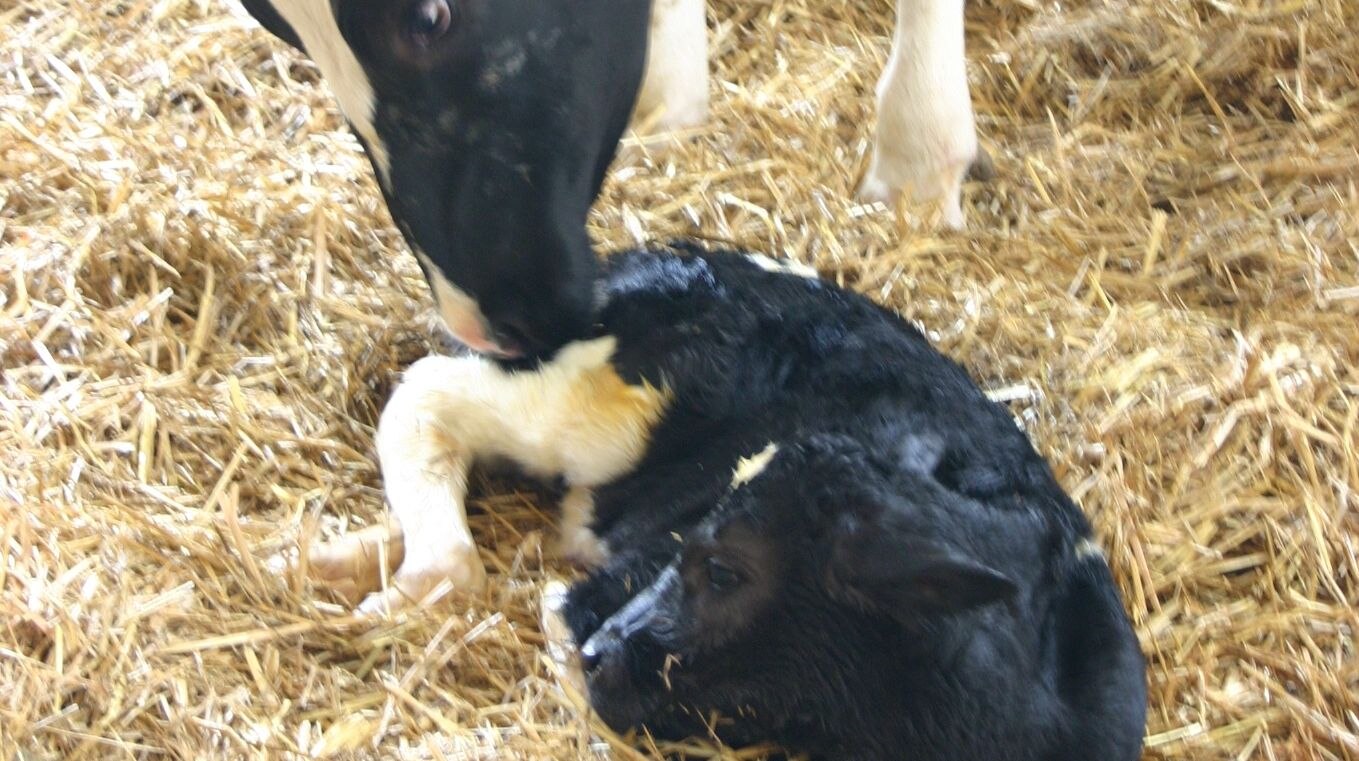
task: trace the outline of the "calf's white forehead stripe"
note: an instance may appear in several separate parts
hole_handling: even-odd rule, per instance
[[[331,0],[271,0],[274,7],[296,33],[336,97],[342,112],[365,142],[384,186],[389,183],[389,160],[385,147],[378,138],[374,124],[375,96],[371,85],[361,65],[341,35]]]
[[[764,449],[757,453],[739,460],[733,472],[730,488],[735,489],[751,481],[762,473],[777,453],[779,447],[771,441]]]
[[[1102,548],[1095,542],[1088,538],[1082,538],[1077,544],[1075,548],[1075,553],[1077,558],[1082,560],[1090,558],[1103,558],[1104,554]]]

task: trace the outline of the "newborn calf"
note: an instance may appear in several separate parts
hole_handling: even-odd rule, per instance
[[[379,441],[388,492],[405,537],[405,578],[373,600],[384,606],[427,591],[400,585],[423,574],[481,574],[461,513],[466,467],[475,459],[506,456],[538,476],[565,478],[564,541],[566,552],[594,569],[560,601],[594,709],[615,729],[644,725],[661,738],[712,734],[733,745],[772,740],[827,759],[1125,760],[1139,755],[1145,715],[1144,664],[1112,579],[1087,522],[1006,412],[902,319],[864,299],[764,258],[725,253],[634,252],[610,257],[599,337],[568,346],[536,370],[513,372],[480,358],[429,358],[414,365],[383,416]],[[350,553],[333,549],[319,563],[346,584],[376,575]]]

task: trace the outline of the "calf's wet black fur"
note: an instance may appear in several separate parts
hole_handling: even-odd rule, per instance
[[[593,530],[609,550],[606,562],[570,590],[564,613],[580,649],[593,708],[615,729],[643,726],[659,737],[715,736],[730,744],[775,741],[818,758],[1008,761],[1138,758],[1145,721],[1144,662],[1111,575],[1085,519],[1003,407],[988,400],[960,366],[935,351],[918,331],[892,313],[828,283],[770,269],[738,253],[652,252],[619,253],[605,262],[607,302],[598,329],[618,339],[612,363],[623,378],[665,388],[671,399],[640,463],[628,474],[594,491]]]

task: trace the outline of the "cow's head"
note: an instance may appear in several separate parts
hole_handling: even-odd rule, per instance
[[[242,0],[247,10],[271,32],[307,53],[317,64],[372,161],[390,209],[428,278],[443,319],[457,338],[478,351],[514,356],[545,352],[588,331],[595,307],[596,261],[583,224],[632,109],[644,67],[650,0]]]

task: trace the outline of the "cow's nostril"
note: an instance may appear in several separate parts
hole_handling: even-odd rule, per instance
[[[523,321],[515,318],[494,320],[491,326],[494,342],[506,353],[512,355],[522,355],[531,353],[539,349],[539,342]]]

